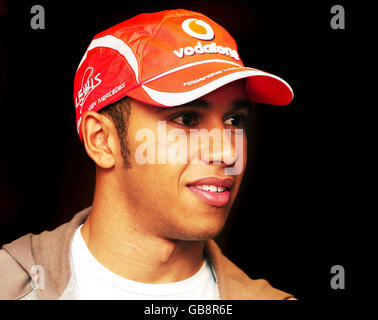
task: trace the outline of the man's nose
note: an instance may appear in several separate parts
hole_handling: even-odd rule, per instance
[[[241,142],[236,139],[235,130],[222,128],[201,129],[193,136],[191,136],[191,146],[197,142],[200,142],[197,149],[196,159],[199,159],[202,164],[218,164],[224,166],[233,166],[240,156],[241,151],[236,142]]]
[[[237,160],[239,156],[239,153],[235,145],[235,133],[230,129],[226,129],[224,128],[220,131],[218,136],[210,136],[208,158],[206,159],[208,164],[221,164],[224,166],[232,166]]]

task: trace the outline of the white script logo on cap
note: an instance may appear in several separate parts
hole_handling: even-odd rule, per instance
[[[191,19],[186,19],[182,24],[182,28],[185,32],[191,36],[201,40],[213,40],[214,38],[214,32],[210,25],[207,23],[201,20],[190,18]],[[205,33],[200,32],[204,29]]]

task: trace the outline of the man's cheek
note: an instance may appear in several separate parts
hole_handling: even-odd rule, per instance
[[[146,128],[141,128],[136,132],[134,140],[135,142],[135,153],[134,151],[135,162],[140,165],[150,164],[154,164],[156,163],[155,159],[156,155],[155,150],[156,150],[155,145],[155,134],[153,130]]]

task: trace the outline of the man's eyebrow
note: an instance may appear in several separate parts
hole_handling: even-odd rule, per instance
[[[249,112],[252,108],[253,102],[249,100],[240,100],[236,99],[238,100],[233,100],[231,104],[232,107],[232,111],[235,111],[243,109],[247,109]]]
[[[180,108],[192,107],[196,107],[208,109],[210,107],[210,103],[206,100],[201,99],[197,99],[195,100],[194,100],[184,104],[172,107],[158,107],[158,112],[170,111],[171,110],[176,110]]]
[[[211,103],[209,101],[201,99],[197,99],[192,101],[178,106],[172,107],[158,107],[157,113],[163,112],[177,110],[181,108],[193,107],[200,108],[208,109],[211,107]],[[236,99],[231,102],[231,111],[235,111],[243,109],[248,109],[249,111],[252,107],[252,102],[248,100],[242,100]]]

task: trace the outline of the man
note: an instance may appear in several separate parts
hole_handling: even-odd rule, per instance
[[[244,130],[249,110],[250,101],[280,105],[289,104],[293,96],[290,86],[280,78],[265,72],[243,66],[235,42],[226,30],[202,14],[185,10],[171,10],[154,13],[142,14],[102,32],[94,37],[78,67],[75,78],[74,93],[78,134],[96,168],[96,182],[93,206],[75,215],[72,220],[53,231],[34,235],[28,234],[3,247],[0,253],[1,299],[292,299],[292,295],[273,288],[264,280],[253,280],[225,257],[212,239],[221,231],[238,192],[246,166],[246,136]]]

